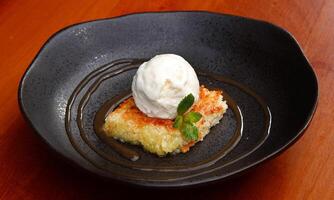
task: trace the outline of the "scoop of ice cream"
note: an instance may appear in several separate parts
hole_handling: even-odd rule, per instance
[[[199,82],[196,73],[190,64],[180,56],[173,54],[162,54],[154,57],[141,65],[133,79],[132,88],[133,97],[136,105],[141,111],[150,117],[166,119],[172,119],[176,117],[177,113],[177,107],[180,101],[186,96],[191,93],[195,98],[195,103],[199,97]]]

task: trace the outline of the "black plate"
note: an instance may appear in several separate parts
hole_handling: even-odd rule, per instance
[[[291,35],[282,29],[269,23],[233,16],[203,12],[168,12],[164,13],[148,13],[128,15],[116,18],[95,21],[74,25],[61,30],[49,39],[40,51],[22,78],[19,90],[19,98],[21,109],[38,134],[58,153],[79,166],[97,175],[138,185],[161,187],[173,187],[199,184],[227,178],[266,160],[285,149],[299,137],[310,122],[316,106],[318,91],[316,76],[297,43]],[[219,125],[213,128],[205,140],[191,149],[189,153],[159,158],[143,151],[137,147],[129,146],[140,152],[143,157],[134,164],[151,170],[140,170],[127,167],[130,161],[121,157],[95,135],[92,124],[96,111],[107,100],[129,90],[135,69],[123,72],[103,82],[89,101],[83,113],[85,133],[91,146],[87,145],[78,132],[75,121],[78,100],[74,101],[72,110],[71,133],[67,135],[65,129],[66,109],[70,95],[81,80],[94,70],[106,64],[119,59],[138,58],[148,58],[161,53],[174,53],[182,56],[191,63],[197,71],[228,77],[254,90],[266,103],[271,112],[271,124],[270,131],[264,131],[264,111],[255,99],[243,91],[229,84],[219,82],[211,77],[200,75],[200,82],[210,87],[222,88],[237,102],[243,115],[243,136],[233,134],[236,126],[235,117],[230,109]],[[115,162],[107,161],[91,148],[93,147],[112,157]],[[214,163],[203,165],[222,155],[226,155]],[[79,96],[83,94],[91,82],[83,89]],[[125,65],[120,65],[114,68],[122,69]],[[181,170],[194,165],[190,170]]]

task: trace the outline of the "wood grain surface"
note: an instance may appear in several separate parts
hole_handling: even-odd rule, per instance
[[[181,1],[163,0],[157,1],[131,0],[98,0],[94,1],[82,0],[0,0],[0,184],[0,199],[114,199],[140,197],[160,199],[269,199],[273,200],[292,199],[314,199],[319,200],[334,199],[334,54],[334,0],[253,0]],[[166,11],[169,10],[205,10],[249,17],[268,21],[283,27],[293,34],[299,42],[314,68],[318,77],[320,93],[318,107],[313,120],[303,137],[294,145],[278,157],[258,167],[244,175],[226,182],[195,189],[164,191],[138,189],[120,185],[116,183],[107,183],[86,175],[63,162],[57,157],[44,145],[25,121],[20,113],[17,101],[17,91],[20,78],[42,45],[51,34],[64,27],[74,23],[126,14],[135,12],[152,11]]]

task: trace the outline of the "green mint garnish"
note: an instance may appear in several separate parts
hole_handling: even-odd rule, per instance
[[[199,121],[201,119],[202,115],[200,113],[196,112],[191,112],[187,113],[184,117],[184,121],[186,122],[195,123]]]
[[[183,135],[187,140],[194,140],[194,141],[198,140],[198,128],[193,124],[200,120],[202,116],[200,113],[196,112],[190,112],[186,113],[191,107],[193,105],[194,101],[194,96],[191,94],[188,95],[182,99],[177,108],[177,116],[173,124],[173,127],[179,129]]]
[[[175,119],[174,124],[173,122],[173,127],[175,128],[179,128],[177,129],[181,128],[181,127],[183,123],[183,116],[178,115]]]
[[[193,105],[194,101],[194,97],[190,92],[190,94],[183,98],[179,104],[177,108],[177,111],[178,115],[182,115]]]
[[[196,141],[198,138],[198,129],[195,125],[191,123],[185,122],[182,127],[181,130],[181,131],[185,137],[187,139]]]

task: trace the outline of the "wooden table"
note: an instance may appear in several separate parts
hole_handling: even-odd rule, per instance
[[[174,199],[178,197],[188,198],[229,199],[312,199],[320,200],[334,199],[334,54],[334,0],[261,0],[181,1],[163,0],[159,1],[123,0],[101,0],[97,1],[79,0],[58,0],[53,1],[31,0],[1,0],[0,5],[0,111],[0,199],[77,199],[129,197],[138,196],[155,196],[159,198]],[[239,178],[200,189],[192,189],[181,191],[153,191],[130,188],[113,183],[105,183],[93,177],[89,177],[62,162],[48,150],[25,121],[19,111],[17,100],[17,91],[19,80],[39,49],[49,36],[65,26],[78,22],[121,15],[134,12],[151,11],[164,11],[168,10],[206,10],[244,16],[268,21],[284,27],[294,35],[301,45],[319,77],[320,96],[317,111],[311,124],[303,137],[294,145],[284,153],[275,159],[270,161]]]

